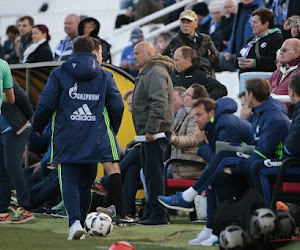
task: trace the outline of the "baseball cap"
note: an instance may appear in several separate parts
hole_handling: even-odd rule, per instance
[[[193,21],[198,19],[196,13],[194,11],[190,10],[185,10],[181,12],[180,15],[179,19],[181,20],[182,19],[187,19]]]
[[[143,37],[143,31],[139,28],[137,28],[133,30],[132,31],[130,35],[130,41],[135,43],[138,42],[139,38]]]

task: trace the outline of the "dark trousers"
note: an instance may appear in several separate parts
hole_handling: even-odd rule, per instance
[[[123,179],[123,209],[125,214],[130,214],[135,215],[135,196],[140,184],[140,178],[141,160],[140,147],[136,146],[126,154],[119,164],[121,171],[121,172]]]
[[[91,203],[91,187],[96,177],[97,173],[97,163],[92,164],[58,164],[59,177],[60,181],[62,196],[66,210],[68,214],[69,220],[69,226],[71,226],[76,220],[80,220],[81,224],[83,225]]]
[[[41,181],[40,182],[29,189],[30,195],[30,203],[33,208],[36,208],[40,206],[44,203],[51,200],[56,199],[60,192],[58,176],[58,169],[56,168],[50,172],[48,176]]]
[[[146,142],[141,142],[141,161],[143,169],[145,175],[148,198],[145,209],[145,213],[152,216],[163,216],[167,214],[167,209],[163,205],[158,202],[157,196],[161,195],[165,195],[165,181],[164,166],[163,162],[165,153],[169,142],[170,135],[169,133],[167,138],[161,138],[154,141],[150,143]]]
[[[8,212],[8,207],[10,203],[11,191],[12,183],[16,189],[17,195],[18,204],[26,209],[30,209],[29,200],[29,193],[26,178],[23,169],[21,165],[21,161],[24,150],[30,134],[31,129],[29,127],[19,135],[12,131],[11,132],[7,132],[1,135],[0,150],[0,212]]]
[[[270,205],[271,203],[271,194],[270,183],[275,183],[279,170],[280,164],[281,166],[282,161],[278,159],[266,159],[264,160],[257,160],[252,163],[250,167],[250,184],[249,182],[250,187],[255,189],[260,192],[263,196],[267,204]],[[288,181],[292,181],[299,182],[300,169],[293,167],[288,167],[285,171],[284,177]]]
[[[199,194],[206,189],[209,185],[213,183],[218,173],[223,172],[223,168],[228,167],[226,166],[236,165],[239,163],[242,158],[237,156],[237,152],[225,151],[220,151],[209,164],[207,164],[204,170],[201,175],[193,186],[193,187]]]

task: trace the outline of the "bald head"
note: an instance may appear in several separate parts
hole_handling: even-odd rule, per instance
[[[133,59],[137,62],[135,62],[136,66],[140,68],[143,67],[146,62],[155,55],[155,49],[153,45],[151,43],[147,42],[139,42],[134,48],[134,55]]]
[[[66,16],[64,23],[64,29],[67,35],[71,38],[77,35],[78,33],[78,25],[80,21],[80,19],[78,15],[74,14],[68,14],[70,15]]]
[[[280,51],[280,61],[284,64],[288,64],[290,63],[299,57],[300,57],[300,40],[295,38],[291,38],[286,40],[285,41],[282,45]]]

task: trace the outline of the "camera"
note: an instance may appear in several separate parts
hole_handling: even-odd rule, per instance
[[[300,19],[290,19],[290,25],[293,26],[300,26]]]

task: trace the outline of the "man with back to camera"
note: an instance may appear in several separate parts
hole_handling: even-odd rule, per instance
[[[67,35],[64,39],[60,41],[55,50],[55,61],[65,61],[69,58],[72,53],[73,47],[73,43],[75,39],[78,35],[78,26],[80,19],[76,14],[70,14],[68,15],[67,15],[64,21],[64,30]]]
[[[84,233],[83,226],[91,199],[91,187],[96,177],[98,161],[102,163],[106,172],[110,177],[110,191],[112,195],[113,203],[116,207],[116,222],[133,222],[133,220],[125,220],[122,209],[122,181],[118,163],[119,159],[118,146],[115,136],[118,131],[121,121],[124,107],[122,98],[113,79],[112,74],[101,69],[100,65],[102,61],[101,44],[99,40],[86,36],[80,36],[73,43],[73,54],[65,64],[53,70],[41,95],[35,113],[33,127],[40,135],[52,116],[53,122],[52,131],[53,135],[51,161],[57,163],[60,174],[60,183],[65,207],[68,213],[70,230],[68,240],[80,239]]]
[[[174,54],[174,58],[175,66],[176,70],[171,73],[171,77],[173,82],[173,86],[182,86],[188,88],[194,83],[199,83],[205,87],[208,93],[210,98],[217,99],[223,96],[227,95],[227,91],[226,87],[215,79],[214,79],[208,74],[204,71],[198,68],[196,64],[196,55],[195,51],[191,48],[187,46],[182,46],[176,50]]]
[[[141,142],[141,158],[142,166],[145,176],[148,195],[148,199],[146,205],[143,216],[140,221],[140,224],[147,225],[159,225],[168,224],[167,211],[157,200],[157,195],[163,195],[165,191],[164,157],[171,135],[174,121],[173,106],[173,86],[169,73],[174,70],[174,64],[173,60],[166,56],[159,54],[155,54],[155,50],[152,44],[147,42],[140,42],[134,48],[134,58],[136,65],[140,70],[135,82],[135,86],[132,101],[132,115],[135,128],[137,135],[145,135],[145,141]],[[155,136],[159,133],[164,133],[164,137],[156,139]]]

